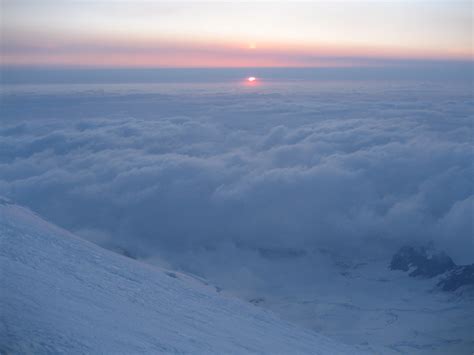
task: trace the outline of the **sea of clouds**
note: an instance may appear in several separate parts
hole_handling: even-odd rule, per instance
[[[457,83],[371,82],[324,82],[320,81],[255,86],[170,85],[69,87],[64,85],[7,89],[2,94],[0,128],[0,194],[27,206],[52,221],[106,247],[119,248],[132,255],[148,257],[167,255],[167,262],[178,264],[188,260],[194,251],[221,250],[219,257],[209,258],[206,267],[196,264],[196,268],[222,268],[231,257],[244,263],[243,256],[253,250],[298,253],[321,247],[346,247],[361,253],[371,245],[386,246],[392,250],[403,244],[433,242],[460,263],[473,262],[473,102],[469,85]]]

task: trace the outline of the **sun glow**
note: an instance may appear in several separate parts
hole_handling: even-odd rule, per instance
[[[256,77],[251,76],[247,78],[247,81],[250,82],[255,82],[256,81]]]

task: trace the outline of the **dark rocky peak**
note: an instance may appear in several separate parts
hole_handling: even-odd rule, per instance
[[[421,277],[430,278],[444,273],[447,271],[452,269],[456,266],[452,259],[445,253],[441,251],[437,251],[431,246],[426,247],[422,246],[404,246],[398,250],[392,258],[390,265],[390,270],[395,270],[410,271],[409,275],[413,277]]]
[[[456,265],[450,257],[445,253],[441,251],[436,251],[432,245],[426,247],[422,246],[405,246],[399,249],[392,258],[390,265],[390,270],[395,270],[410,271],[409,275],[413,277],[418,277],[431,278],[442,274],[437,286],[444,291],[454,291],[463,286],[474,287],[474,264],[468,265]]]

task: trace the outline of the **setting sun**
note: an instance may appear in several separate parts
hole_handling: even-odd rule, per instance
[[[256,77],[250,76],[252,77],[248,77],[247,80],[249,82],[255,82],[256,81]]]

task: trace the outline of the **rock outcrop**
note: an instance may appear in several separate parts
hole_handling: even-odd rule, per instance
[[[454,291],[463,286],[474,286],[474,264],[469,265],[458,266],[447,272],[446,276],[439,281],[437,285],[439,287],[444,291]]]
[[[454,291],[463,286],[470,286],[474,287],[474,264],[468,265],[456,265],[452,259],[444,252],[435,250],[431,247],[411,246],[404,246],[397,251],[392,258],[390,265],[390,270],[399,270],[409,272],[410,277],[432,278],[436,276],[440,276],[440,280],[436,285],[444,291]]]
[[[395,270],[410,271],[409,275],[413,277],[421,277],[430,278],[442,274],[456,266],[452,259],[445,253],[436,251],[428,247],[421,247],[403,246],[393,257],[390,266],[390,270]]]

